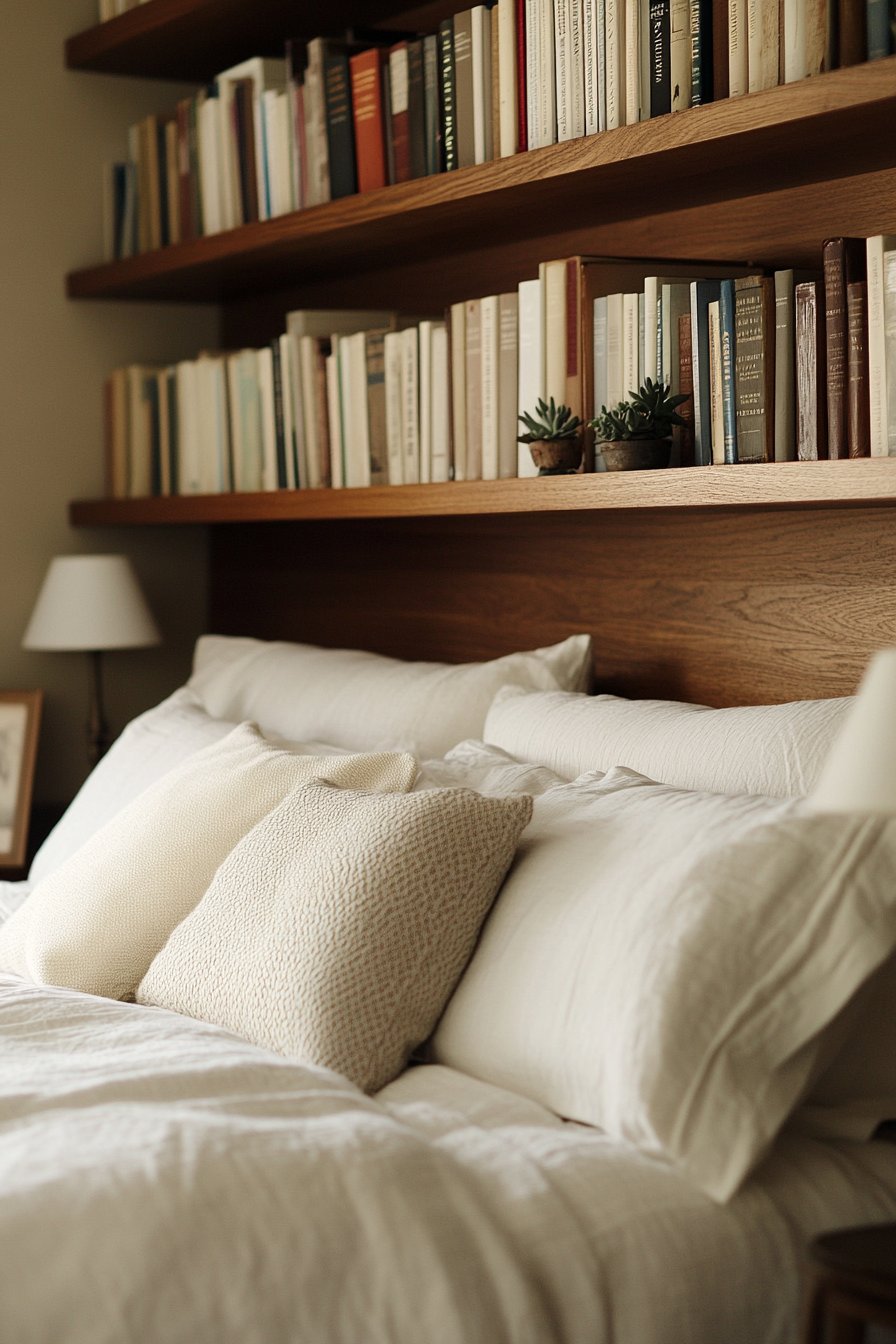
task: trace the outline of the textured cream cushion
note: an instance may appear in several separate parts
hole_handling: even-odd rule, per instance
[[[404,1067],[412,1049],[428,1035],[471,952],[478,932],[531,813],[531,797],[486,798],[467,790],[433,790],[405,796],[360,793],[315,781],[291,793],[241,841],[225,861],[194,911],[176,928],[140,984],[137,999],[224,1026],[258,1044],[339,1071],[368,1092],[381,1088]]]
[[[549,648],[513,654],[488,662],[456,665],[402,661],[359,651],[326,649],[307,645],[215,636],[201,637],[196,646],[193,674],[188,684],[208,713],[217,718],[256,721],[265,732],[300,741],[314,738],[355,750],[406,749],[422,759],[439,756],[464,738],[481,737],[488,708],[500,687],[510,685],[530,690],[587,690],[591,680],[591,640],[580,634]]]
[[[173,929],[197,904],[219,865],[245,833],[302,781],[318,776],[361,787],[405,790],[411,786],[417,767],[412,757],[397,755],[316,757],[299,755],[266,742],[254,725],[245,723],[164,775],[91,837],[74,855],[35,886],[29,898],[0,929],[0,967],[39,982],[119,999],[132,995],[149,965]]]
[[[810,791],[851,701],[839,699],[717,709],[671,701],[631,701],[607,695],[589,696],[564,693],[526,694],[510,689],[500,692],[488,713],[483,737],[518,758],[542,765],[569,779],[585,772],[625,766],[658,781],[683,788],[725,793],[753,793],[771,797],[800,797]]]
[[[41,880],[67,859],[96,831],[148,787],[195,752],[227,735],[236,726],[234,722],[212,719],[186,688],[180,688],[165,700],[131,721],[90,774],[58,823],[36,853],[29,874],[32,883]]]
[[[670,1161],[716,1199],[728,1199],[764,1152],[833,1050],[824,1029],[896,946],[896,821],[811,816],[803,803],[692,793],[657,785],[627,770],[556,786],[535,799],[533,820],[470,963],[433,1038],[433,1059],[543,1103],[564,1117],[589,1123]]]

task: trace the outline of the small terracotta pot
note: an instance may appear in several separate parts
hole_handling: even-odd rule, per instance
[[[539,475],[568,474],[576,472],[581,464],[583,449],[581,435],[576,437],[551,440],[535,440],[529,444],[530,450],[534,464],[539,468]]]
[[[639,439],[598,443],[596,447],[608,471],[655,469],[668,467],[672,448],[672,439],[659,440]]]

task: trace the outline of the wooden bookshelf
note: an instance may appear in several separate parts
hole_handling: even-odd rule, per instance
[[[763,464],[723,467],[421,485],[188,496],[156,498],[75,501],[69,511],[74,525],[126,525],[356,519],[418,518],[456,515],[481,516],[517,513],[642,510],[759,509],[892,503],[896,498],[896,459],[865,459],[853,461]]]
[[[765,265],[818,265],[822,239],[830,234],[896,231],[896,165],[886,127],[896,123],[896,56],[808,80],[463,170],[404,183],[70,274],[67,285],[72,298],[171,299],[225,302],[283,287],[287,277],[313,303],[326,293],[345,303],[361,273],[370,302],[424,289],[437,304],[456,289],[459,267],[472,298],[525,271],[525,259],[581,253],[742,261]],[[150,0],[123,19],[175,0]]]

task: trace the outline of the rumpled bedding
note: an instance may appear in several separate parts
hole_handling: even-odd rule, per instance
[[[469,1344],[794,1344],[804,1240],[825,1227],[896,1218],[896,1144],[831,1144],[787,1133],[733,1202],[718,1207],[665,1166],[582,1126],[562,1122],[537,1105],[439,1066],[414,1066],[372,1100],[337,1075],[284,1060],[215,1028],[177,1015],[0,977],[0,1342],[6,1344]]]

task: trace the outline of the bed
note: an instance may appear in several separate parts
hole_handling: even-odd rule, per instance
[[[436,577],[455,522],[418,537],[405,592],[384,594],[385,626],[371,620],[370,584],[393,563],[356,527],[319,592],[323,564],[306,529],[294,548],[268,528],[216,535],[211,618],[220,635],[200,640],[191,682],[127,728],[38,855],[28,883],[0,888],[0,1131],[2,1339],[42,1342],[297,1344],[792,1344],[797,1338],[806,1241],[824,1229],[896,1219],[896,1148],[884,1122],[896,1113],[894,854],[889,822],[808,817],[802,805],[842,724],[861,663],[887,622],[865,622],[848,655],[827,635],[824,603],[750,695],[757,650],[736,623],[773,642],[752,586],[721,566],[696,603],[719,612],[719,584],[739,585],[740,601],[696,632],[685,618],[678,648],[648,609],[602,632],[595,584],[540,596],[505,564],[494,528],[457,556],[468,577],[505,595],[495,622],[467,623]],[[403,939],[439,965],[431,998],[400,1007],[381,996]],[[296,886],[294,865],[340,919],[305,946],[311,922],[268,896]],[[219,789],[261,762],[286,773],[209,806],[208,759]],[[342,796],[371,811],[363,864],[346,838]],[[313,861],[282,846],[299,825],[328,836]],[[745,1028],[695,1028],[695,1004],[718,1004]],[[387,931],[372,923],[386,890],[410,893]],[[370,946],[386,957],[366,998],[353,997]],[[822,909],[837,932],[802,945],[800,932]],[[334,593],[357,654],[335,652]],[[464,794],[446,836],[435,791]],[[345,911],[337,878],[346,872],[366,897]],[[862,872],[858,905],[842,904],[845,870]],[[370,867],[412,815],[411,842]],[[309,595],[300,620],[287,596],[300,573]],[[311,1025],[293,1020],[306,991],[320,1010]],[[159,895],[189,870],[191,882],[172,907]],[[368,582],[350,593],[359,553],[369,555]],[[120,898],[147,891],[144,924]],[[212,843],[197,798],[226,833]],[[756,1016],[752,988],[766,982],[765,1013]],[[638,698],[585,694],[596,666],[600,689]],[[422,669],[384,657],[446,659]],[[717,969],[706,947],[729,948]],[[697,711],[672,696],[718,706]]]

